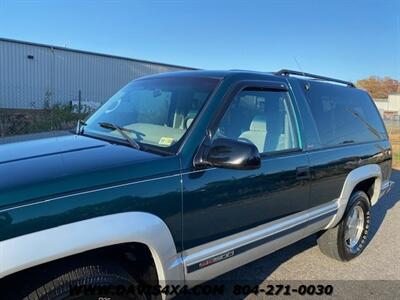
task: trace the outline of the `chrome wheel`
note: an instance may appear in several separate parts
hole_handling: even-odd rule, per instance
[[[345,234],[345,242],[347,247],[351,249],[352,249],[357,245],[361,238],[364,228],[364,220],[365,218],[363,209],[360,206],[356,205],[351,210],[346,221]]]

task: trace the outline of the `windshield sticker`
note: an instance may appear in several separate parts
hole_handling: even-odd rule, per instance
[[[174,140],[172,137],[161,137],[159,141],[159,144],[162,145],[170,146]]]

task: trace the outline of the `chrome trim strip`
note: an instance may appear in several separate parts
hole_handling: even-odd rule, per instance
[[[202,268],[209,266],[211,263],[205,265],[204,266],[205,262],[217,260],[211,264],[217,263],[223,260],[228,259],[236,255],[243,253],[252,249],[268,243],[280,238],[286,235],[288,235],[302,229],[306,228],[308,225],[313,224],[332,216],[336,213],[336,209],[327,212],[310,220],[305,220],[297,225],[293,226],[281,231],[274,233],[263,238],[238,247],[228,251],[227,253],[220,254],[204,260],[200,262],[189,265],[186,268],[187,273],[190,273]]]
[[[189,273],[199,270],[199,266],[207,261],[216,259],[220,262],[228,258],[230,258],[266,244],[270,243],[280,238],[295,232],[300,231],[311,225],[326,219],[327,221],[322,226],[326,225],[336,213],[338,209],[336,199],[330,202],[308,210],[291,215],[275,221],[264,224],[249,230],[202,245],[183,251],[183,258],[186,267],[185,270]],[[235,255],[229,255],[223,260],[217,258],[233,251]]]
[[[317,152],[332,151],[336,151],[343,148],[345,149],[347,148],[358,147],[366,145],[376,145],[377,143],[377,141],[369,141],[371,142],[348,143],[346,144],[341,144],[339,145],[326,147],[316,148],[306,150],[307,153],[312,152]],[[378,141],[379,142],[386,142],[389,140],[381,140],[383,141]]]
[[[1,213],[21,208],[26,207],[32,206],[49,202],[70,197],[78,196],[97,192],[107,190],[133,185],[139,184],[141,183],[159,180],[169,178],[186,175],[194,173],[208,171],[216,169],[217,168],[209,168],[209,169],[189,171],[187,172],[164,176],[153,178],[146,179],[142,180],[109,186],[80,192],[75,192],[56,197],[25,204],[15,206],[3,209],[0,209],[0,213]]]
[[[172,175],[153,178],[142,180],[115,185],[106,187],[89,190],[85,191],[72,193],[52,198],[35,202],[16,206],[0,210],[0,213],[9,211],[14,210],[20,208],[27,207],[35,205],[49,202],[57,200],[66,198],[71,197],[88,194],[100,191],[108,190],[137,184],[152,181],[179,176],[181,176],[181,173],[177,173]]]

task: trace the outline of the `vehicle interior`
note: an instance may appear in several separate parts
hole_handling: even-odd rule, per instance
[[[132,136],[136,141],[163,147],[168,147],[180,140],[186,131],[191,125],[209,94],[207,91],[179,90],[170,91],[154,90],[143,90],[125,94],[122,98],[118,108],[118,114],[114,114],[113,117],[119,125],[131,131]],[[120,135],[116,130],[110,133],[116,137]]]
[[[226,112],[219,125],[214,138],[225,137],[250,142],[257,146],[259,153],[278,151],[297,147],[297,141],[293,123],[293,118],[291,114],[290,102],[286,93],[281,92],[244,90],[237,95]]]

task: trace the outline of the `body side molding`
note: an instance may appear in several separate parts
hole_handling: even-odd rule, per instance
[[[171,234],[166,224],[158,217],[152,214],[141,212],[127,212],[93,218],[23,235],[0,242],[0,278],[31,267],[72,255],[99,248],[124,243],[135,242],[142,243],[148,246],[152,254],[157,270],[158,277],[161,285],[167,284],[171,280],[183,280],[183,269],[180,256],[176,251],[175,245]]]
[[[204,244],[182,251],[185,268],[185,275],[186,283],[190,286],[213,278],[254,260],[264,256],[318,231],[325,227],[331,220],[337,211],[337,201],[333,200],[327,203],[259,226]]]
[[[347,206],[347,204],[352,193],[357,184],[364,180],[375,178],[374,188],[373,195],[371,199],[371,205],[376,204],[380,197],[381,192],[382,180],[382,175],[381,168],[376,164],[371,164],[359,167],[351,171],[347,176],[345,181],[339,198],[337,199],[338,211],[334,218],[331,221],[324,229],[328,229],[336,226],[343,216],[344,213]]]

